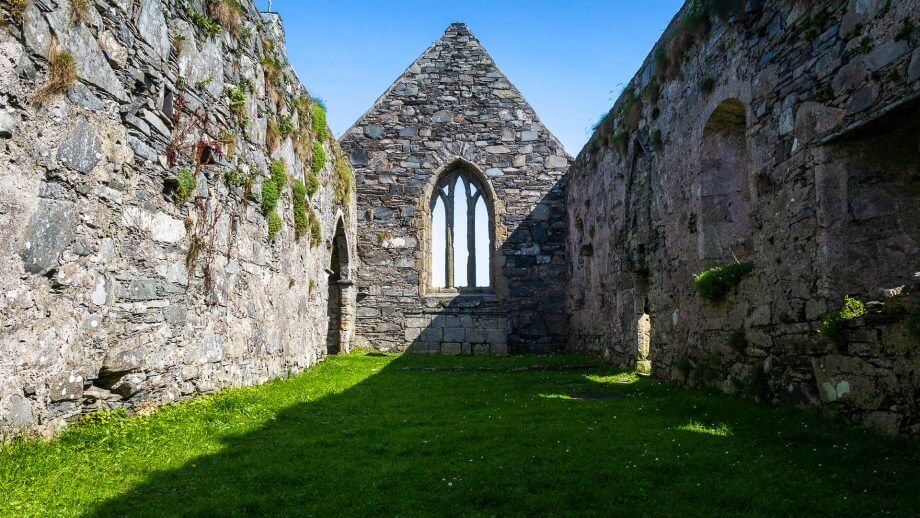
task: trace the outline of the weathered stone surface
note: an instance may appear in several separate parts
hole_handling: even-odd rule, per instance
[[[63,164],[84,173],[90,172],[102,157],[101,150],[101,142],[95,128],[84,119],[80,119],[73,128],[67,138],[63,141],[58,150],[58,159]]]
[[[138,12],[137,25],[139,33],[142,39],[152,46],[158,56],[167,56],[170,50],[170,44],[168,28],[164,16],[164,6],[160,0],[141,0]]]
[[[248,164],[257,194],[273,158],[283,158],[292,177],[302,177],[311,164],[296,157],[289,138],[274,155],[267,151],[256,121],[238,133],[237,150],[213,164],[194,164],[190,150],[201,139],[209,140],[225,129],[237,129],[223,99],[227,83],[237,84],[243,76],[257,86],[246,103],[254,122],[268,112],[297,117],[289,108],[306,91],[285,62],[283,34],[277,15],[261,15],[250,0],[241,1],[243,23],[255,33],[248,40],[226,33],[207,38],[189,23],[185,4],[176,0],[90,2],[87,20],[73,23],[68,0],[28,2],[23,37],[0,38],[0,84],[4,93],[0,113],[0,151],[4,180],[0,186],[0,365],[0,434],[54,431],[83,414],[113,405],[130,409],[151,406],[231,386],[260,383],[310,367],[330,353],[350,348],[356,292],[347,280],[354,276],[354,196],[336,197],[332,163],[339,154],[331,141],[326,143],[328,162],[319,171],[321,187],[309,200],[320,229],[321,244],[294,237],[291,188],[285,188],[278,206],[283,228],[270,243],[263,212],[224,177],[232,163]],[[74,55],[79,80],[67,93],[38,104],[31,97],[47,78],[47,53],[53,38]],[[195,108],[209,115],[209,134],[189,133],[171,165],[167,148],[176,135],[176,116],[186,121]],[[277,100],[264,90],[263,43],[271,42],[283,69],[283,84],[276,85]],[[177,204],[174,190],[180,166],[197,172],[193,199]],[[343,282],[331,281],[327,270],[336,270]]]
[[[14,394],[9,397],[9,412],[4,424],[14,431],[30,424],[34,418],[32,412],[32,406],[28,399],[19,394]]]
[[[692,384],[709,384],[727,392],[758,392],[761,399],[805,406],[829,406],[842,415],[897,433],[920,432],[919,379],[913,375],[918,338],[907,334],[907,315],[920,301],[920,244],[917,184],[920,165],[917,159],[920,78],[916,42],[894,37],[901,20],[920,17],[920,3],[904,1],[852,1],[848,2],[800,3],[765,2],[762,10],[727,21],[713,20],[713,39],[691,42],[677,77],[659,72],[655,97],[645,88],[656,48],[614,106],[611,120],[600,126],[567,173],[568,301],[572,334],[569,346],[629,368],[651,368],[652,375]],[[705,301],[692,283],[695,273],[737,261],[753,261],[753,270],[719,302]],[[867,302],[868,316],[848,322],[839,344],[831,341],[822,330],[825,315],[842,307],[845,294]],[[827,27],[811,46],[793,37],[819,8],[827,11]],[[664,48],[688,8],[687,4],[656,47]],[[623,112],[626,105],[639,106],[639,116],[630,122]],[[712,92],[700,92],[700,78],[714,79]],[[762,368],[763,384],[750,374]]]
[[[74,238],[76,212],[72,203],[41,199],[36,210],[28,224],[21,239],[20,255],[23,261],[25,270],[30,273],[42,275],[59,266],[61,255],[65,249],[69,247]]]

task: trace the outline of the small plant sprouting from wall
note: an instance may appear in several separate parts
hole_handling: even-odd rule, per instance
[[[299,241],[302,236],[309,230],[309,219],[306,210],[306,206],[307,188],[302,181],[298,179],[294,182],[292,195],[293,199],[293,212],[294,218],[295,238]]]
[[[222,26],[216,21],[199,12],[191,7],[186,7],[186,15],[199,29],[203,31],[206,37],[213,37],[219,35],[222,30]]]
[[[715,79],[709,76],[707,76],[700,81],[700,87],[701,91],[707,94],[711,93],[715,87]]]
[[[183,158],[189,158],[196,172],[201,166],[215,164],[215,159],[223,155],[221,140],[212,140],[208,137],[213,134],[211,130],[209,117],[199,106],[193,111],[187,111],[187,101],[185,97],[185,83],[181,80],[177,82],[179,90],[175,97],[172,121],[174,128],[170,136],[170,141],[166,148],[166,158],[170,167],[174,166]]]
[[[265,89],[272,104],[278,106],[280,99],[276,89],[280,85],[283,74],[283,68],[280,60],[272,54],[263,56],[260,62],[263,68]]]
[[[242,8],[237,0],[207,0],[207,6],[210,17],[220,25],[227,28],[232,35],[239,37],[242,31]]]
[[[282,225],[282,221],[280,215],[274,210],[273,210],[267,214],[268,230],[268,237],[269,241],[274,240],[275,236],[280,232]]]
[[[237,135],[234,131],[227,129],[220,132],[219,142],[221,143],[222,149],[226,156],[230,157],[236,154],[236,139]]]
[[[270,180],[267,180],[263,182],[261,193],[261,205],[263,212],[267,215],[273,211],[274,211],[277,206],[280,194],[274,182]]]
[[[248,96],[242,84],[238,86],[228,86],[227,90],[229,98],[229,106],[231,115],[237,126],[245,128],[249,124],[250,120],[249,114],[247,108]]]
[[[292,134],[294,130],[294,127],[292,119],[290,116],[279,116],[278,121],[279,133],[282,140],[286,138]]]
[[[29,4],[30,0],[8,0],[8,6],[11,18],[18,24],[22,24],[24,20],[24,15],[25,11]]]
[[[319,246],[322,242],[321,225],[319,220],[312,208],[308,208],[308,212],[310,219],[310,239],[311,247],[315,247]]]
[[[71,0],[71,19],[72,23],[84,22],[89,14],[90,5],[88,4],[93,0]]]
[[[280,147],[281,141],[281,133],[278,121],[275,116],[271,116],[267,122],[266,130],[265,145],[269,153],[272,153]]]
[[[831,12],[826,8],[822,7],[821,9],[813,13],[804,20],[801,26],[802,34],[806,39],[811,40],[815,38],[825,31],[831,20]]]
[[[319,100],[315,100],[312,109],[312,126],[315,139],[320,143],[325,142],[328,132],[326,110],[323,104]]]
[[[754,269],[754,262],[736,262],[736,263],[710,268],[694,276],[694,284],[701,296],[706,300],[712,302],[717,302],[723,300],[732,289],[739,284],[742,279]]]
[[[307,183],[305,187],[307,196],[312,198],[319,188],[319,181],[318,177],[314,171],[310,170],[307,175]]]
[[[282,160],[276,160],[272,162],[270,169],[270,178],[264,181],[262,187],[262,209],[268,219],[268,228],[269,240],[273,239],[280,229],[281,223],[281,219],[276,210],[280,196],[287,184],[288,178],[286,167]]]
[[[319,140],[313,143],[312,159],[311,170],[313,173],[317,173],[322,170],[325,165],[326,161],[326,154],[323,146]]]
[[[189,168],[185,167],[179,169],[177,176],[177,185],[174,197],[176,203],[181,204],[187,201],[195,191],[197,187],[197,181],[195,173]]]
[[[335,200],[343,205],[347,205],[350,199],[353,182],[352,181],[353,174],[351,169],[342,155],[341,150],[337,142],[333,141],[332,145],[334,156],[334,187],[333,192]]]
[[[866,311],[865,305],[859,300],[845,295],[843,308],[827,313],[822,320],[822,332],[823,336],[836,345],[841,346],[846,342],[846,328],[849,321],[864,315]]]
[[[388,231],[382,231],[377,233],[376,237],[377,241],[377,243],[381,245],[393,237],[392,233]]]
[[[35,94],[34,101],[39,104],[56,95],[65,93],[76,83],[77,79],[76,63],[73,54],[65,50],[61,50],[56,42],[52,42],[48,52],[49,74],[49,79],[45,86]]]

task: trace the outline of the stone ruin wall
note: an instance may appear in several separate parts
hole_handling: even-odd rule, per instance
[[[572,332],[570,347],[630,367],[650,368],[654,376],[829,411],[897,433],[920,436],[920,156],[920,4],[907,0],[852,0],[828,2],[746,2],[749,12],[726,21],[714,20],[708,34],[689,46],[676,74],[669,73],[668,46],[680,49],[680,25],[690,6],[684,7],[567,174],[569,298]],[[753,261],[754,268],[721,303],[706,302],[694,288],[694,275],[712,266],[736,261]],[[866,302],[867,314],[848,323],[844,340],[836,344],[821,334],[823,315],[842,307],[845,294]]]
[[[323,145],[327,159],[319,172],[319,189],[308,201],[320,234],[295,239],[291,187],[284,185],[277,211],[283,221],[279,234],[270,242],[265,217],[258,201],[273,158],[285,161],[290,178],[304,178],[312,163],[310,135],[328,131],[298,114],[294,100],[306,92],[285,60],[283,34],[278,17],[260,14],[250,0],[243,0],[240,31],[221,30],[209,37],[191,14],[209,14],[202,0],[94,0],[81,20],[73,20],[68,0],[30,0],[21,21],[10,23],[9,3],[2,4],[8,24],[0,30],[0,303],[0,431],[52,431],[86,412],[105,407],[143,408],[230,386],[256,384],[299,371],[324,359],[329,326],[347,344],[355,299],[346,263],[339,284],[344,307],[340,327],[327,325],[327,288],[337,225],[343,221],[335,247],[340,258],[354,257],[354,195],[336,172],[336,144],[330,136]],[[59,49],[72,52],[79,80],[69,91],[38,104],[33,96],[48,81],[50,49],[55,38]],[[175,203],[178,166],[188,165],[198,142],[206,142],[215,162],[197,170],[197,187],[188,202]],[[272,153],[266,146],[267,120],[272,112],[290,116],[299,146],[288,135]],[[229,107],[228,88],[247,81],[253,86],[236,116]],[[278,57],[277,79],[266,81],[265,55]],[[195,108],[205,115],[210,125],[188,123]],[[169,148],[180,148],[177,166],[169,166]],[[173,118],[182,97],[188,102],[182,119]],[[234,133],[216,145],[225,129]],[[249,124],[233,123],[245,114]]]
[[[564,313],[565,232],[563,175],[571,160],[568,155],[465,25],[456,23],[448,28],[443,37],[420,56],[340,140],[356,172],[358,199],[358,247],[362,268],[357,277],[359,303],[355,333],[362,343],[378,349],[453,354],[476,352],[543,352],[563,348],[567,338],[567,319]],[[430,267],[431,213],[429,205],[435,181],[453,168],[461,168],[486,185],[493,202],[494,219],[492,292],[488,294],[432,294]]]

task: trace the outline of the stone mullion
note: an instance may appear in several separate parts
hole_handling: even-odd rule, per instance
[[[476,277],[476,261],[475,238],[475,205],[479,195],[478,190],[471,194],[471,187],[470,182],[465,182],[466,186],[467,206],[467,236],[468,258],[467,270],[468,272],[468,286],[473,287],[477,286]]]
[[[454,288],[454,278],[453,235],[454,201],[454,185],[450,183],[448,189],[445,202],[445,219],[446,243],[445,272],[445,287],[450,288]]]

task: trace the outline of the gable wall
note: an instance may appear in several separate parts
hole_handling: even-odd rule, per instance
[[[453,24],[340,140],[356,172],[358,196],[358,249],[362,264],[358,277],[357,337],[370,347],[391,350],[414,350],[431,353],[545,351],[565,345],[567,325],[564,313],[564,202],[561,178],[570,161],[560,143],[549,132],[463,24]],[[430,236],[429,199],[438,174],[459,162],[479,173],[494,193],[496,231],[494,294],[490,296],[443,296],[424,293],[430,281],[427,247]]]

